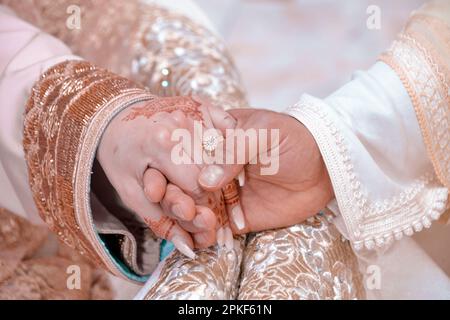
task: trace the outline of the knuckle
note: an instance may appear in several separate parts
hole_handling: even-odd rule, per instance
[[[179,124],[183,124],[186,119],[186,117],[184,113],[180,110],[177,110],[173,112],[172,115],[173,120],[175,120],[175,122]]]
[[[164,201],[169,202],[173,202],[180,196],[180,192],[177,188],[172,185],[168,185],[165,192]]]
[[[206,193],[201,186],[197,185],[189,191],[189,194],[196,203],[202,202],[202,200],[208,200],[206,196]]]
[[[172,145],[171,138],[171,132],[167,127],[163,127],[161,126],[156,130],[154,132],[154,140],[157,144],[159,146],[165,148],[169,147]]]

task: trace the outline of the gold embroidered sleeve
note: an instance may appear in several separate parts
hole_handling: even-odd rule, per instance
[[[136,101],[153,99],[153,96],[133,82],[83,61],[67,61],[52,67],[44,73],[33,88],[26,107],[24,126],[24,137],[23,144],[29,172],[29,181],[35,202],[42,218],[64,243],[75,248],[95,262],[117,275],[122,274],[117,262],[107,250],[94,225],[91,209],[90,196],[90,177],[98,141],[109,120],[122,109]]]
[[[105,68],[148,87],[151,92],[159,96],[201,95],[210,98],[214,104],[226,108],[246,106],[245,94],[237,71],[222,39],[207,27],[182,13],[154,4],[143,3],[135,0],[121,1],[98,0],[94,2],[90,0],[32,0],[22,1],[0,0],[0,2],[8,5],[21,17],[60,39],[69,46],[74,53]],[[223,274],[211,273],[210,278],[218,281],[211,286],[219,287],[226,278],[234,286],[237,281],[237,272],[226,264],[225,253],[215,252],[216,259],[208,259],[209,253],[199,253],[209,260],[211,268],[206,268],[207,272],[221,270]],[[66,27],[68,5],[76,5],[80,9],[81,29],[70,29]],[[128,230],[133,230],[134,236],[138,238],[135,231],[143,229],[139,226],[134,227],[127,224]],[[121,242],[122,248],[131,248],[134,241]],[[195,269],[199,264],[189,263],[190,268]],[[195,286],[201,287],[205,284],[200,280]],[[126,259],[128,265],[133,265],[132,259]],[[163,288],[165,282],[159,282]]]

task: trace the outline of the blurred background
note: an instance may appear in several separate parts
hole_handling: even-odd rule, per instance
[[[225,39],[243,78],[250,102],[254,106],[281,110],[297,101],[302,93],[308,93],[322,98],[330,94],[340,86],[348,81],[355,70],[368,68],[374,63],[379,54],[387,48],[405,23],[411,11],[418,8],[425,0],[275,0],[194,0],[203,9]],[[367,19],[374,14],[372,10],[367,13],[368,7],[375,5],[380,9],[380,29],[368,29]]]

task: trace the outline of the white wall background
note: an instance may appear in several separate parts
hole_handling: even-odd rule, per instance
[[[347,0],[343,1],[321,0],[195,0],[205,11],[224,37],[240,71],[249,96],[250,103],[256,107],[267,107],[280,110],[297,101],[300,95],[305,92],[321,97],[326,96],[350,79],[352,72],[357,69],[364,69],[370,66],[381,52],[386,49],[403,26],[411,11],[419,7],[425,0]],[[365,26],[368,15],[366,11],[369,5],[377,5],[381,11],[381,28],[377,30],[370,30]]]

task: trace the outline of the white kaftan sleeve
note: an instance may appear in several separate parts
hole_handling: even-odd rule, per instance
[[[288,113],[298,119],[311,131],[319,146],[331,178],[338,208],[343,223],[336,222],[346,228],[342,231],[351,241],[357,250],[364,246],[369,249],[389,243],[394,239],[400,239],[404,234],[409,235],[431,225],[431,221],[438,219],[445,208],[448,191],[436,178],[431,161],[429,160],[411,100],[395,72],[383,62],[378,62],[366,72],[357,72],[353,80],[324,100],[305,95],[299,103],[289,109]],[[331,203],[329,208],[336,212],[336,206]]]
[[[25,110],[26,102],[29,97],[32,87],[46,69],[65,60],[78,60],[62,42],[16,17],[14,13],[5,6],[0,6],[0,99],[1,103],[0,112],[0,206],[31,220],[36,223],[41,222],[29,186],[27,168],[23,148],[23,117]]]

